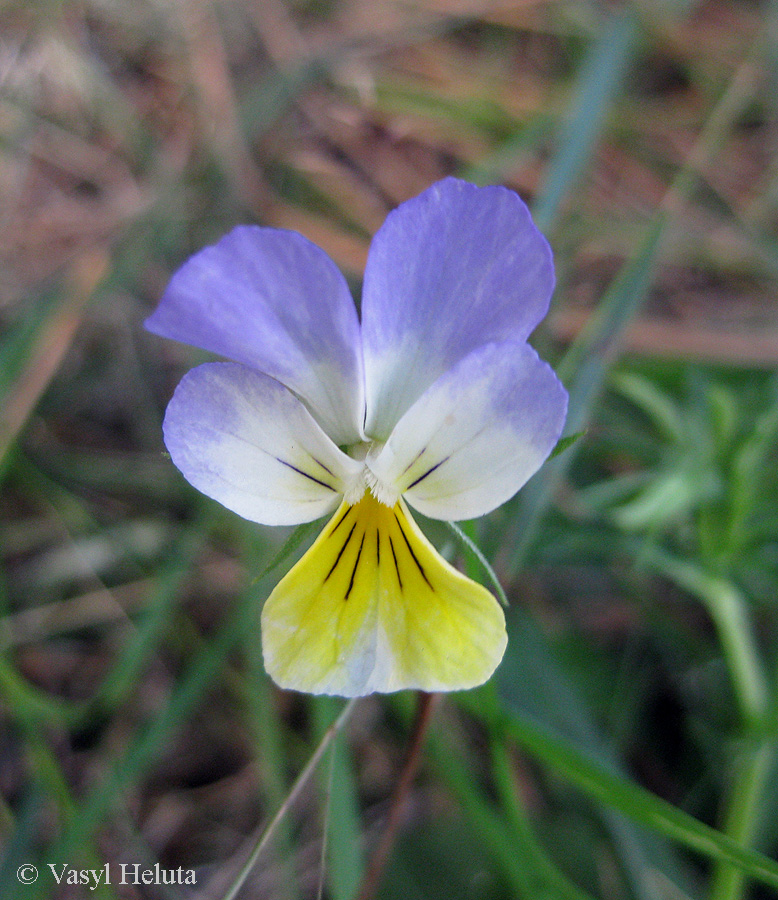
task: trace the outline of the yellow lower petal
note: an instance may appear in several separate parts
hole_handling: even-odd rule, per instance
[[[280,686],[306,692],[353,696],[411,688],[429,691],[448,691],[473,687],[487,681],[501,660],[507,641],[503,611],[491,593],[450,566],[420,532],[402,499],[393,509],[380,503],[369,492],[354,506],[343,503],[311,548],[274,589],[262,612],[263,654],[267,671]]]

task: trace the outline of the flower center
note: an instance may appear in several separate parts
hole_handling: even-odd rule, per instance
[[[344,499],[349,505],[354,505],[360,501],[368,490],[378,502],[393,509],[400,497],[400,493],[394,486],[378,478],[370,468],[371,461],[375,459],[384,447],[383,441],[359,442],[349,447],[345,450],[353,459],[364,462],[363,468],[359,474],[354,477],[344,492]]]

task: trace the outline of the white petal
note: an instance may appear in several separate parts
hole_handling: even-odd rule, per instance
[[[287,525],[311,521],[335,510],[344,492],[362,471],[362,464],[350,459],[334,445],[298,398],[276,380],[237,363],[209,363],[190,371],[178,386],[165,414],[164,439],[175,465],[195,488],[247,519],[269,525]]]
[[[481,516],[507,501],[535,473],[555,445],[563,427],[567,405],[567,394],[551,369],[528,344],[507,342],[480,347],[438,379],[400,420],[381,451],[367,463],[374,476],[388,490],[403,494],[410,505],[429,517],[448,520],[466,519]]]

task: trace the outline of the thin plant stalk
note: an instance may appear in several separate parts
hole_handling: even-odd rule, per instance
[[[697,597],[704,603],[716,627],[741,717],[746,728],[754,736],[748,746],[741,751],[723,818],[722,828],[725,834],[740,845],[746,847],[751,845],[758,822],[760,803],[777,750],[775,739],[765,727],[770,707],[770,692],[755,638],[747,602],[734,585],[727,580],[711,576],[692,564],[653,552],[650,563],[665,575]],[[730,865],[719,861],[713,873],[710,896],[711,900],[737,900],[742,896],[745,880],[743,872]],[[772,690],[778,697],[778,684]]]
[[[416,774],[421,756],[421,752],[433,713],[442,695],[419,692],[418,705],[414,724],[405,761],[393,795],[387,823],[381,839],[372,856],[362,884],[355,900],[372,900],[375,896],[399,829],[401,816],[407,796]]]
[[[308,762],[295,781],[288,795],[271,820],[261,833],[248,857],[221,900],[234,900],[257,862],[263,850],[275,832],[279,824],[286,815],[315,770],[321,758],[333,740],[344,726],[354,709],[357,697],[346,704],[336,720],[326,732]]]

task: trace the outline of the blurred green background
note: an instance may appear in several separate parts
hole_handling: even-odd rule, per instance
[[[239,222],[296,228],[332,254],[357,290],[370,238],[390,209],[446,174],[509,185],[526,199],[555,250],[558,284],[550,315],[532,338],[572,393],[567,434],[583,433],[502,510],[466,527],[494,566],[510,600],[508,653],[494,680],[478,691],[444,697],[435,712],[400,818],[394,851],[373,896],[384,898],[719,900],[778,896],[778,630],[778,307],[778,3],[674,0],[625,3],[446,0],[4,0],[0,13],[0,898],[220,898],[343,703],[279,692],[263,673],[258,630],[260,605],[290,559],[263,576],[291,533],[246,523],[190,489],[162,451],[161,416],[178,378],[206,355],[146,334],[141,327],[180,262]],[[279,825],[239,897],[353,900],[386,824],[412,728],[413,695],[365,698]],[[99,868],[107,863],[195,869],[198,888],[159,885],[56,888],[47,864]],[[441,525],[424,523],[433,541],[477,578],[484,572]],[[16,869],[30,862],[42,870],[38,883],[20,886]]]

